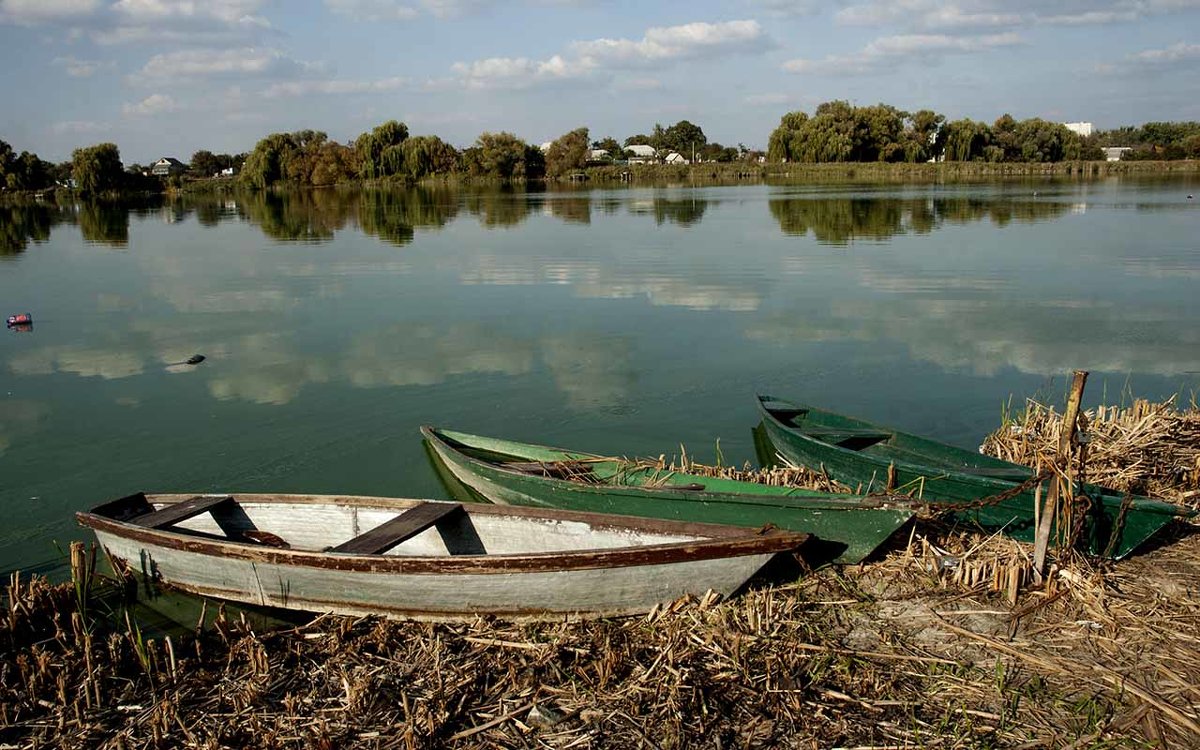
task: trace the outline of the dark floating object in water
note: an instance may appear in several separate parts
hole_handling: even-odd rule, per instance
[[[178,367],[186,365],[196,365],[206,360],[206,356],[199,354],[195,354],[183,361],[170,363],[166,367]]]
[[[1188,194],[1186,198],[1190,200],[1193,199],[1193,195],[1192,194]]]
[[[31,313],[9,315],[6,320],[6,327],[11,328],[18,326],[31,326],[33,321]]]

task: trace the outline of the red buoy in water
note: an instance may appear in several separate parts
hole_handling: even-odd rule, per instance
[[[32,325],[32,317],[30,313],[21,314],[11,315],[7,317],[6,322],[7,327],[11,328],[17,326]]]

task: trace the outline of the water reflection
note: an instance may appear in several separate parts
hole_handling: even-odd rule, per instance
[[[36,401],[8,399],[0,402],[0,456],[19,440],[37,431],[49,416],[51,410],[48,404]]]
[[[455,194],[451,189],[410,188],[401,190],[371,190],[363,192],[357,204],[357,219],[359,227],[366,233],[398,246],[408,245],[415,237],[415,228],[440,229],[454,219],[459,209]]]
[[[683,227],[692,227],[700,222],[709,204],[707,199],[693,195],[685,197],[656,196],[651,199],[635,200],[630,203],[630,214],[644,214],[653,216],[656,224],[660,226],[667,222]]]
[[[104,201],[89,201],[79,205],[77,218],[82,237],[86,242],[105,245],[116,248],[126,248],[129,240],[129,208],[121,204]]]
[[[516,226],[525,220],[530,214],[532,205],[525,194],[516,192],[511,189],[494,189],[468,193],[463,199],[464,208],[473,215],[478,217],[482,225],[489,228],[499,228]]]
[[[916,198],[904,199],[869,197],[855,198],[827,198],[808,196],[770,199],[769,210],[785,234],[802,236],[811,233],[821,244],[844,245],[856,240],[884,241],[899,234],[927,234],[946,224],[963,224],[989,219],[994,225],[1002,227],[1014,221],[1033,222],[1056,218],[1070,211],[1070,204],[1058,202],[1017,201],[1010,198],[991,199],[975,198]]]
[[[801,306],[748,325],[746,337],[784,347],[819,341],[895,342],[904,346],[912,359],[933,363],[946,370],[965,372],[992,378],[1008,368],[1027,374],[1048,375],[1079,369],[1101,372],[1146,372],[1173,377],[1200,371],[1200,331],[1175,329],[1169,322],[1180,318],[1182,312],[1169,306],[1144,306],[1135,313],[1117,303],[1071,299],[1015,301],[992,295],[966,299],[889,296]]]
[[[0,257],[15,255],[24,251],[30,242],[41,243],[49,240],[52,227],[67,219],[57,205],[40,203],[0,205]]]
[[[257,225],[267,237],[284,242],[321,243],[331,240],[335,231],[343,229],[356,205],[359,195],[355,192],[332,189],[278,192],[270,191],[251,192],[239,195],[239,203],[248,220]]]

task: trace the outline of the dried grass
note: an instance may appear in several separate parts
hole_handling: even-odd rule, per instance
[[[1200,528],[1176,522],[1152,549],[1119,564],[1090,562],[1075,556],[1058,561],[1040,584],[1031,573],[1028,545],[924,519],[873,564],[820,570],[791,585],[756,589],[730,601],[686,599],[637,619],[516,625],[487,619],[451,626],[325,616],[294,630],[257,633],[243,621],[219,618],[215,627],[169,641],[146,638],[130,620],[94,619],[75,587],[13,577],[0,623],[0,747],[395,748],[440,747],[564,748],[791,747],[803,748],[1197,747],[1200,735]],[[1184,501],[1195,488],[1195,462],[1196,411],[1173,412],[1160,403],[1093,415],[1088,477],[1107,484],[1168,488]],[[988,451],[1025,461],[1056,441],[1054,412],[1033,410]],[[742,479],[741,470],[662,460],[662,469]],[[90,576],[88,556],[74,552],[77,569]],[[820,482],[812,473],[790,481]]]
[[[1102,406],[1086,412],[1087,481],[1122,491],[1162,498],[1195,509],[1200,508],[1200,409],[1194,404],[1180,410],[1174,398],[1158,403],[1138,399],[1128,407]],[[1005,421],[1000,428],[985,438],[980,450],[989,455],[1030,466],[1047,465],[1054,455],[1062,425],[1062,416],[1053,407],[1029,400],[1023,413]]]

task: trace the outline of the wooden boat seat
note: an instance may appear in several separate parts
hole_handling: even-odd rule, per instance
[[[376,527],[328,550],[337,553],[370,555],[382,553],[429,528],[445,518],[465,512],[462,505],[455,503],[421,503]]]
[[[854,450],[860,450],[875,444],[889,440],[893,437],[893,433],[870,429],[850,428],[842,429],[816,430],[805,430],[804,434],[823,442]]]
[[[185,501],[170,505],[162,509],[139,515],[128,520],[133,523],[148,528],[161,529],[181,522],[188,519],[216,509],[226,504],[231,504],[235,502],[233,496],[196,496]]]

